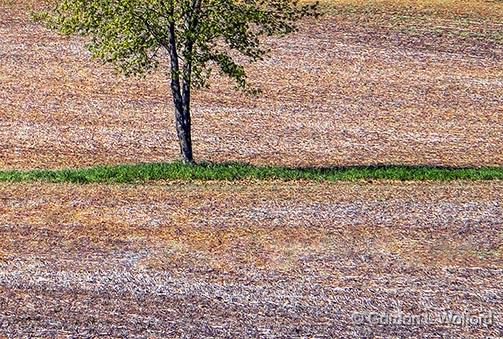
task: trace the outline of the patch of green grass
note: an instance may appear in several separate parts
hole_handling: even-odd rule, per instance
[[[361,180],[388,180],[419,181],[432,180],[439,181],[462,180],[503,180],[503,167],[467,168],[457,168],[441,167],[388,165],[318,168],[299,168],[277,167],[270,166],[262,167],[239,163],[226,163],[218,164],[204,163],[193,166],[176,162],[172,163],[148,163],[125,165],[98,166],[78,169],[11,171],[0,171],[0,181],[5,182],[45,181],[50,182],[91,183],[139,183],[158,180],[301,180],[333,181],[342,180],[350,181]]]

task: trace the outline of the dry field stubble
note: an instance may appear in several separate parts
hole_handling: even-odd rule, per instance
[[[424,15],[426,23],[407,20],[403,23],[392,21],[401,16],[380,14],[394,11],[385,6],[372,12],[330,14],[318,20],[303,23],[300,32],[286,39],[269,41],[273,52],[270,59],[249,68],[250,79],[265,92],[263,96],[254,98],[237,95],[227,82],[216,82],[212,89],[198,93],[194,99],[194,136],[196,157],[201,160],[218,161],[244,161],[257,164],[306,165],[342,165],[380,163],[455,165],[503,165],[503,42],[491,38],[501,32],[501,23],[495,15],[502,12],[499,3],[484,6],[470,5],[478,10],[462,22],[439,15]],[[0,68],[0,168],[64,167],[109,163],[174,160],[178,155],[166,78],[160,71],[147,80],[116,78],[110,68],[90,61],[80,40],[61,37],[29,22],[21,8],[4,5],[0,14],[1,63]],[[465,36],[456,30],[461,26],[479,35]],[[487,16],[485,21],[478,17],[483,14]]]
[[[136,335],[285,336],[362,336],[371,334],[380,336],[452,335],[477,337],[502,334],[503,285],[502,211],[503,187],[501,182],[475,183],[345,183],[327,184],[303,182],[289,183],[238,182],[233,184],[217,183],[170,183],[146,186],[120,185],[84,185],[34,184],[0,185],[1,214],[0,245],[2,256],[0,264],[0,329],[4,334],[65,335]],[[497,313],[494,324],[488,327],[433,324],[429,326],[357,326],[351,319],[352,312],[398,312],[435,315],[447,310],[456,312],[492,310]]]
[[[238,183],[156,183],[148,186],[112,185],[0,184],[0,335],[77,336],[107,335],[282,336],[435,336],[448,333],[454,336],[503,336],[501,313],[492,327],[432,325],[428,326],[356,326],[351,317],[352,312],[404,312],[409,314],[503,310],[502,183],[317,183],[242,182]],[[438,7],[434,1],[379,1],[370,16],[359,9],[329,15],[318,21],[304,22],[301,31],[286,40],[270,41],[274,57],[250,68],[250,78],[264,89],[264,95],[256,99],[234,94],[225,82],[197,95],[194,110],[196,157],[210,161],[239,160],[260,164],[340,165],[382,162],[415,164],[474,165],[503,165],[503,52],[498,39],[500,4],[477,1],[466,3],[451,0],[448,9],[421,19],[392,15],[392,7],[425,12]],[[62,38],[28,22],[22,11],[34,2],[27,0],[0,4],[0,168],[64,167],[108,163],[173,160],[177,155],[165,78],[159,73],[149,80],[117,80],[110,69],[90,61],[79,39]],[[452,14],[470,20],[451,19]]]

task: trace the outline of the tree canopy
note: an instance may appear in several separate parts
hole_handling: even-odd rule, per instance
[[[158,67],[163,58],[169,61],[169,74],[171,78],[171,88],[175,110],[176,125],[183,159],[187,162],[192,162],[192,147],[190,135],[190,97],[191,89],[209,85],[210,76],[213,68],[235,80],[238,88],[249,89],[244,66],[244,62],[252,62],[262,59],[268,51],[261,42],[263,36],[285,35],[296,30],[296,22],[304,16],[317,15],[316,4],[300,4],[295,0],[62,0],[57,2],[55,8],[37,16],[49,26],[65,34],[76,34],[89,37],[88,47],[93,57],[115,65],[117,69],[126,75],[134,75],[143,74]]]

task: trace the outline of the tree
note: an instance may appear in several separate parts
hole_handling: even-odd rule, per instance
[[[192,89],[207,86],[212,69],[216,68],[223,74],[235,80],[238,89],[250,90],[243,64],[236,60],[253,62],[262,59],[268,52],[260,40],[263,36],[285,35],[296,30],[296,22],[303,17],[317,14],[317,4],[301,5],[295,0],[63,0],[58,1],[54,9],[38,14],[37,18],[46,23],[49,27],[67,35],[76,34],[89,37],[88,47],[94,58],[114,64],[119,71],[128,76],[132,75],[145,74],[159,66],[162,59],[166,58],[170,76],[177,134],[182,158],[187,163],[193,164],[190,103]]]

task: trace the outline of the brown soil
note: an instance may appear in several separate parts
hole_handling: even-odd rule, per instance
[[[312,183],[246,183],[234,184],[216,183],[194,183],[147,186],[122,186],[34,184],[0,185],[0,287],[0,333],[8,335],[124,335],[255,336],[281,337],[332,336],[428,336],[443,335],[468,336],[501,335],[503,302],[503,214],[500,203],[503,199],[502,182],[445,184],[361,183],[316,184]],[[455,312],[494,312],[496,321],[489,327],[435,324],[418,326],[357,324],[351,318],[354,312],[378,312],[437,315],[448,310]]]
[[[440,18],[428,24],[407,21],[401,26],[385,15],[328,15],[318,20],[303,23],[300,32],[286,39],[270,41],[273,57],[249,68],[250,80],[265,92],[260,98],[237,95],[229,83],[216,80],[212,89],[198,93],[194,99],[194,137],[196,159],[212,161],[242,161],[260,164],[325,166],[385,163],[448,165],[456,166],[503,165],[503,45],[489,37],[502,32],[501,23],[472,20],[462,24],[465,30],[482,35],[463,36],[459,22]],[[60,37],[30,22],[19,10],[0,12],[0,43],[2,47],[0,69],[0,168],[64,167],[109,163],[175,160],[178,155],[166,78],[161,71],[146,80],[117,78],[110,68],[91,61],[80,40]]]
[[[122,185],[0,184],[0,336],[77,337],[111,336],[262,337],[503,337],[503,182],[488,182],[416,183],[314,183],[310,182],[156,183],[144,186]],[[222,161],[237,160],[260,164],[324,166],[378,163],[457,165],[503,165],[503,54],[499,11],[486,8],[488,2],[448,0],[453,12],[397,21],[392,9],[329,15],[318,21],[304,22],[301,31],[285,40],[270,41],[274,57],[249,69],[251,80],[265,91],[259,99],[236,95],[224,81],[195,96],[194,110],[196,156],[199,160]],[[77,166],[105,163],[174,160],[177,156],[166,79],[160,72],[148,80],[116,78],[110,68],[90,61],[81,40],[60,37],[28,21],[24,12],[33,0],[5,0],[0,7],[0,169]],[[416,325],[355,323],[354,313],[430,315],[433,323]],[[443,324],[436,319],[446,312],[495,315],[489,326]],[[454,13],[470,19],[461,23],[449,16]],[[394,0],[409,9],[411,0]],[[413,1],[432,6],[433,0]],[[391,0],[376,1],[387,6]]]

